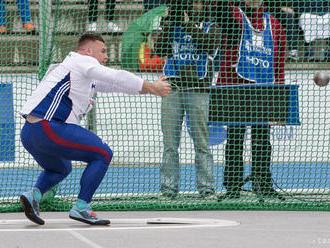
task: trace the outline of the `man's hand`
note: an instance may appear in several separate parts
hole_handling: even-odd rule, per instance
[[[190,19],[187,13],[186,12],[185,10],[184,13],[184,23],[185,25],[189,23],[190,21]]]
[[[167,78],[168,77],[162,76],[152,83],[148,81],[144,81],[141,92],[139,93],[143,94],[147,94],[149,93],[158,96],[168,96],[170,93],[171,87],[169,83],[167,82]]]
[[[295,13],[293,9],[291,8],[286,7],[282,7],[281,10],[282,11],[290,14],[295,15]]]

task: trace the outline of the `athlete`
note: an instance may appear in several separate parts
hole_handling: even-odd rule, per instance
[[[80,181],[80,191],[76,202],[68,214],[70,218],[93,225],[110,225],[110,220],[98,218],[91,209],[90,204],[93,195],[100,184],[105,174],[113,156],[112,150],[97,135],[77,125],[94,104],[92,98],[95,92],[120,92],[130,94],[145,94],[149,93],[159,96],[167,96],[170,92],[170,86],[163,75],[153,83],[142,79],[131,73],[123,70],[117,70],[109,68],[104,65],[108,58],[107,51],[103,38],[96,34],[85,34],[78,40],[77,52],[70,52],[63,62],[50,67],[40,84],[29,98],[21,111],[21,115],[27,120],[21,131],[21,141],[25,148],[43,169],[35,185],[31,191],[22,194],[20,198],[25,214],[30,220],[43,226],[44,221],[40,216],[39,203],[43,194],[66,178],[72,169],[71,160],[88,162]]]
[[[278,20],[275,19],[264,11],[262,0],[256,0],[228,1],[222,0],[217,2],[218,22],[222,29],[226,38],[223,44],[222,50],[224,51],[218,80],[218,84],[263,84],[284,83],[284,67],[286,47],[286,40],[284,32]],[[259,126],[251,125],[252,162],[251,176],[253,192],[262,197],[280,197],[273,188],[272,181],[272,177],[270,169],[271,160],[270,125]],[[244,167],[243,154],[244,140],[246,129],[245,125],[237,126],[229,125],[227,131],[227,141],[225,151],[224,185],[227,191],[224,197],[220,197],[221,200],[225,198],[239,198],[241,189],[244,183],[243,176]]]

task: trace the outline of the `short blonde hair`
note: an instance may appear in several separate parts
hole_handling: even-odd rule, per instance
[[[79,39],[77,45],[78,50],[82,47],[87,43],[90,41],[100,41],[104,43],[104,40],[102,36],[98,34],[90,33],[86,33],[82,35]]]

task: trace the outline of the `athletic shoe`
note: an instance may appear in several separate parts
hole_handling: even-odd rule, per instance
[[[0,26],[0,35],[2,33],[6,33],[7,31],[6,26]]]
[[[97,30],[97,23],[96,22],[92,22],[92,23],[87,24],[86,31],[89,32],[96,32]]]
[[[112,22],[109,22],[107,26],[107,31],[110,32],[121,32],[121,31],[120,27],[116,24]]]
[[[76,207],[76,205],[74,205],[70,211],[69,213],[69,217],[72,219],[85,223],[92,225],[109,225],[111,221],[107,220],[98,218],[94,212],[91,209],[89,205],[84,209],[81,210]]]
[[[44,220],[40,218],[40,214],[39,201],[38,201],[34,198],[34,194],[33,191],[35,190],[31,190],[31,191],[23,193],[20,197],[21,205],[22,203],[23,210],[27,218],[33,222],[40,225],[44,225]]]
[[[202,199],[208,201],[217,201],[218,199],[217,195],[214,193],[213,194],[209,194],[207,195],[201,196]]]
[[[260,197],[265,198],[269,198],[278,199],[282,201],[286,200],[286,198],[282,195],[278,193],[275,189],[271,188],[270,189],[264,190],[254,191],[255,194]]]
[[[206,190],[201,192],[200,193],[200,197],[204,199],[205,200],[217,200],[217,197],[214,191],[212,190]]]
[[[296,61],[298,60],[298,52],[295,48],[294,50],[291,50],[288,55],[291,60]]]
[[[29,22],[26,23],[22,25],[24,30],[28,32],[34,32],[35,30],[35,29],[34,25]]]
[[[159,200],[167,201],[168,200],[172,200],[176,198],[178,194],[174,192],[168,191],[164,192],[162,192],[161,197],[160,195]]]
[[[221,195],[218,196],[218,201],[220,202],[226,199],[239,199],[240,197],[240,190],[229,190],[231,191],[227,191],[225,194]]]

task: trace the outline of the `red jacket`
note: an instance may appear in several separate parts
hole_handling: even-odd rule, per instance
[[[223,49],[222,47],[223,54],[218,81],[217,79],[218,84],[241,84],[254,83],[240,77],[236,72],[236,68],[232,66],[238,63],[238,59],[241,36],[242,31],[243,19],[238,7],[234,7],[230,0],[230,6],[229,10],[232,11],[231,15],[233,18],[229,19],[238,23],[240,28],[239,33],[235,29],[235,33],[237,32],[236,38],[231,45],[225,44],[228,43],[224,35]],[[285,80],[284,69],[286,53],[286,39],[285,34],[281,25],[273,16],[270,16],[274,43],[274,61],[275,83],[284,83]],[[264,9],[260,8],[255,10],[252,20],[250,20],[254,28],[259,30],[263,29],[263,25]]]

